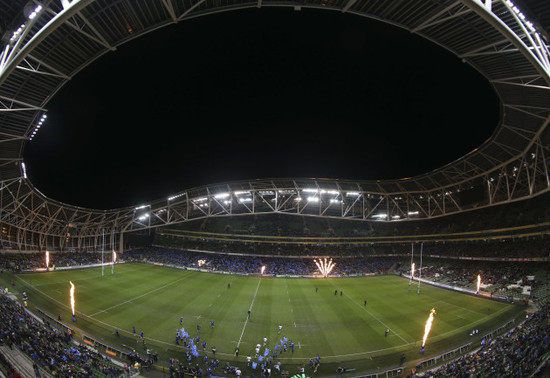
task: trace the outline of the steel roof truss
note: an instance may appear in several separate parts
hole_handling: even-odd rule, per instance
[[[526,23],[524,19],[519,17],[519,16],[510,6],[506,0],[501,0],[505,7],[507,7],[510,13],[513,17],[524,33],[523,38],[520,37],[523,42],[530,51],[534,51],[534,55],[541,66],[545,69],[546,73],[550,76],[550,71],[549,54],[548,46],[543,43],[538,32],[532,31]]]
[[[174,8],[171,1],[169,0],[162,0],[162,3],[169,14],[173,22],[176,23],[178,22]]]
[[[178,17],[176,22],[178,22],[185,18],[185,17],[198,7],[207,0],[200,0],[192,6],[183,13]]]
[[[430,27],[438,25],[442,23],[464,15],[468,14],[473,11],[459,1],[457,1],[440,11],[435,14],[421,24],[415,27],[410,31],[413,33],[417,33],[422,30]]]

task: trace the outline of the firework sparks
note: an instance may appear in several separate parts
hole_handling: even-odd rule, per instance
[[[70,289],[70,301],[73,318],[75,315],[75,301],[74,294],[75,288],[74,284],[70,281],[71,288]]]
[[[478,294],[480,289],[481,279],[480,275],[478,273],[477,280],[477,287],[476,294]]]
[[[265,271],[266,267],[264,266],[262,266],[261,269],[261,274],[263,275]]]
[[[114,264],[117,260],[117,254],[113,249],[112,256],[112,260]]]
[[[201,267],[206,263],[206,260],[200,259],[202,260],[198,260],[198,266]]]
[[[45,252],[46,268],[50,267],[49,266],[49,252],[47,251]]]
[[[325,277],[327,277],[335,266],[335,263],[333,263],[331,258],[328,262],[326,258],[322,260],[317,261],[319,260],[314,259],[314,261],[320,273]]]
[[[434,317],[435,313],[436,315],[435,309],[432,308],[428,319],[425,326],[425,330],[423,338],[422,347],[423,348],[424,348],[428,335],[431,329]]]

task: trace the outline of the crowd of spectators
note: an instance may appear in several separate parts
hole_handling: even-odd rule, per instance
[[[213,237],[182,236],[176,237],[159,234],[156,238],[155,244],[169,248],[201,250],[245,254],[255,254],[279,256],[308,256],[363,257],[393,254],[411,254],[411,243],[374,243],[342,240],[337,243],[310,242],[306,239],[301,240],[297,243],[275,241],[275,242],[266,241],[262,242],[249,240],[245,242],[241,240],[231,240]],[[472,257],[481,258],[550,258],[550,236],[540,237],[494,240],[471,240],[447,242],[424,242],[422,246],[424,254],[454,258]],[[419,254],[421,243],[414,243],[414,252]]]
[[[262,266],[266,266],[265,275],[313,275],[319,273],[313,258],[260,257],[252,255],[242,256],[185,251],[156,247],[127,251],[124,256],[125,261],[145,261],[151,263],[158,263],[180,267],[200,268],[215,271],[246,274],[258,274]],[[340,275],[351,275],[375,273],[385,273],[397,264],[397,259],[389,257],[388,258],[366,259],[361,258],[333,259],[335,266],[331,274]]]
[[[536,312],[528,315],[524,322],[505,334],[490,340],[482,340],[480,348],[473,353],[465,355],[434,370],[416,375],[422,377],[442,377],[451,378],[474,377],[524,377],[533,376],[544,369],[544,365],[550,352],[550,333],[549,312],[550,308],[546,305]]]
[[[422,278],[432,281],[452,286],[473,289],[477,289],[477,275],[481,276],[483,291],[503,295],[514,295],[521,296],[524,287],[528,285],[530,293],[549,282],[550,262],[515,262],[455,260],[427,258],[423,260],[422,271]],[[410,274],[410,260],[399,266],[395,271],[405,274]],[[420,273],[416,272],[417,278]]]
[[[5,252],[0,254],[0,267],[3,269],[15,271],[21,271],[38,268],[44,268],[46,265],[44,253],[17,253]],[[49,254],[49,267],[60,266],[70,266],[87,265],[101,263],[101,253],[85,252],[56,252]]]
[[[32,359],[36,377],[42,376],[39,369],[43,369],[55,377],[118,377],[124,374],[124,370],[119,367],[106,357],[86,346],[74,342],[69,331],[57,328],[45,319],[41,321],[31,315],[22,305],[8,297],[2,290],[0,294],[0,345],[6,345],[10,348],[17,348]]]
[[[459,256],[467,256],[472,253],[481,257],[488,256],[496,245],[502,253],[517,254],[518,250],[524,251],[548,248],[548,240],[540,238],[503,242],[476,242],[423,245],[422,278],[461,287],[474,288],[477,273],[483,277],[484,290],[506,295],[509,284],[529,285],[534,288],[548,284],[549,262],[470,260],[461,260]],[[115,376],[125,372],[99,354],[85,347],[74,343],[68,334],[55,328],[46,321],[41,322],[29,315],[22,306],[10,300],[3,293],[0,297],[0,343],[18,348],[30,356],[37,365],[60,377],[66,373],[75,376]],[[485,341],[475,353],[466,355],[437,369],[422,374],[426,377],[524,376],[538,368],[547,356],[549,348],[550,326],[548,315],[550,307],[541,303],[541,309],[528,317],[525,322],[506,334],[495,339]],[[311,255],[292,258],[285,254],[265,257],[258,254],[243,254],[221,253],[216,247],[219,243],[211,242],[208,249],[181,250],[157,246],[131,250],[118,257],[127,262],[142,262],[245,274],[258,274],[262,266],[267,266],[265,275],[313,275],[319,273]],[[342,275],[382,274],[387,273],[410,274],[410,245],[378,245],[375,253],[356,254],[349,257],[332,257],[336,265],[331,274]],[[0,265],[6,268],[43,267],[44,254],[16,254],[2,253],[0,257]],[[60,265],[78,266],[101,262],[101,255],[96,253],[50,253],[50,259]],[[171,371],[174,376],[197,373],[193,368],[178,364],[171,364]],[[443,251],[447,251],[447,258],[429,258],[430,254],[444,255]],[[415,257],[418,262],[419,248],[415,246]]]

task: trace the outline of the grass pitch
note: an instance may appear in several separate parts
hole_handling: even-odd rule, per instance
[[[478,343],[479,339],[469,335],[473,329],[479,329],[479,337],[492,331],[524,311],[524,306],[508,304],[423,285],[418,295],[416,283],[408,291],[408,280],[394,276],[321,279],[264,278],[202,273],[142,264],[123,264],[115,266],[115,273],[111,275],[111,267],[106,267],[102,277],[100,268],[17,275],[16,290],[28,292],[30,307],[36,306],[55,318],[60,315],[66,324],[119,349],[131,347],[140,353],[146,354],[133,331],[134,326],[138,336],[142,331],[148,347],[157,352],[161,361],[176,358],[185,362],[185,346],[175,344],[177,330],[183,327],[193,337],[197,336],[197,325],[200,325],[199,361],[206,354],[212,357],[211,347],[215,345],[217,358],[242,368],[245,376],[253,373],[246,365],[246,355],[254,357],[256,344],[263,344],[263,337],[267,338],[267,347],[272,351],[284,336],[294,343],[294,352],[279,353],[275,361],[281,361],[283,369],[295,374],[301,365],[309,365],[310,358],[321,357],[321,366],[316,375],[333,375],[337,366],[345,366],[358,372],[398,367],[402,352],[406,357],[405,363],[412,367],[422,357],[435,356],[467,342]],[[426,321],[433,307],[436,313],[423,356],[419,355]],[[77,323],[71,321],[69,295],[70,281],[75,285]],[[208,344],[205,353],[201,347],[204,341]],[[234,355],[238,345],[239,355]],[[386,327],[391,331],[385,336]],[[115,336],[115,328],[121,336]]]

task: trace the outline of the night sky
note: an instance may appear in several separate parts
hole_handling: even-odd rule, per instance
[[[166,197],[191,187],[237,180],[292,177],[353,179],[361,180],[388,179],[416,176],[451,162],[477,147],[493,133],[499,118],[498,100],[491,86],[479,73],[452,54],[418,36],[392,26],[357,16],[325,11],[264,8],[224,13],[180,22],[138,38],[105,55],[78,74],[48,102],[48,120],[34,139],[28,143],[24,154],[28,177],[35,186],[48,197],[77,206],[106,209],[135,205]]]

